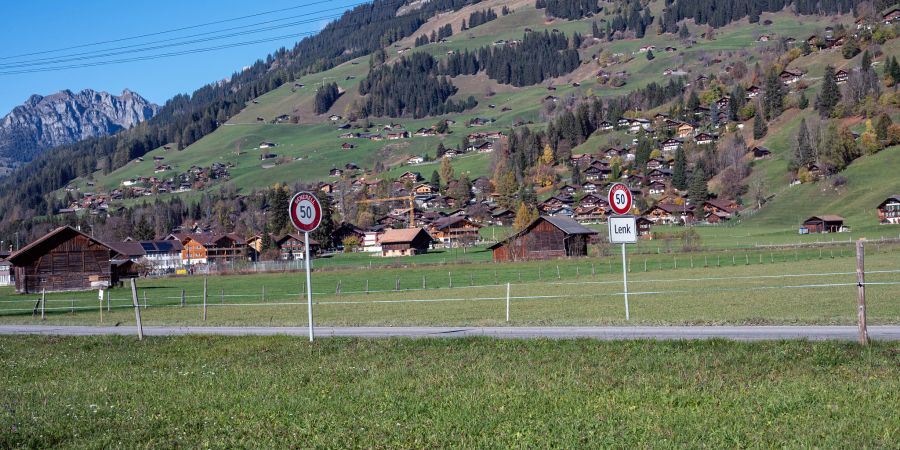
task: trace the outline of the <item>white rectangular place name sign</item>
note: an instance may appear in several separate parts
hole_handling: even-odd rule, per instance
[[[636,243],[637,239],[636,218],[633,216],[612,216],[608,219],[609,235],[609,242],[615,244]]]

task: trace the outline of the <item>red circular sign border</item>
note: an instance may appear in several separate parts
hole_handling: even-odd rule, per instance
[[[312,232],[320,226],[322,219],[322,212],[320,203],[315,195],[307,191],[303,191],[295,194],[291,199],[289,206],[289,217],[294,227],[303,232]],[[314,223],[307,225],[302,224],[297,216],[295,207],[296,203],[304,199],[309,200],[314,205],[316,219]]]
[[[610,207],[614,213],[622,215],[630,212],[633,205],[633,198],[631,193],[627,186],[621,183],[614,183],[610,188],[607,199]],[[613,198],[613,193],[618,190],[623,190],[626,194],[628,201],[628,207],[621,210],[616,207]]]

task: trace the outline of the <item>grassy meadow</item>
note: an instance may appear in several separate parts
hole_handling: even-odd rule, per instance
[[[669,342],[642,341],[442,339],[325,339],[312,344],[290,337],[200,337],[153,338],[140,342],[131,337],[74,337],[0,337],[0,448],[216,447],[317,448],[555,447],[578,448],[709,447],[890,448],[900,441],[900,422],[892,405],[900,404],[900,346],[896,343],[875,343],[865,348],[850,343],[801,341],[749,343],[719,341]]]
[[[317,270],[312,277],[317,325],[426,325],[467,326],[490,325],[590,325],[779,324],[853,324],[856,320],[855,258],[849,248],[796,250],[791,252],[715,253],[687,255],[632,255],[629,263],[630,321],[624,321],[621,264],[617,256],[556,261],[500,264],[477,262],[468,263]],[[209,276],[207,288],[207,321],[202,321],[203,276],[137,280],[138,297],[145,325],[306,326],[305,278],[301,272],[280,273]],[[68,325],[133,324],[134,316],[129,289],[112,289],[101,322],[100,305],[96,292],[47,294],[45,322],[34,311],[39,295],[15,295],[10,287],[0,289],[0,323]],[[870,324],[900,323],[900,306],[894,296],[900,276],[896,249],[871,245],[867,252],[867,298]],[[505,322],[506,283],[510,284],[511,321]],[[185,307],[181,307],[181,292],[185,292]]]

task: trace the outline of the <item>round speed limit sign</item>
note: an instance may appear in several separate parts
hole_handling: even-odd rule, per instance
[[[319,227],[322,219],[322,213],[321,206],[317,198],[312,193],[306,192],[299,192],[291,200],[289,208],[289,213],[292,224],[299,230],[305,232],[310,232]]]
[[[610,187],[608,201],[611,209],[617,214],[627,214],[631,211],[632,205],[632,194],[626,185],[619,183],[615,183]]]

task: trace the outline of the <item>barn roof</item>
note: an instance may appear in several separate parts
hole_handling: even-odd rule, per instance
[[[590,235],[597,234],[597,232],[582,225],[573,219],[566,217],[552,216],[554,217],[540,217],[531,223],[526,229],[526,230],[531,228],[541,220],[545,220],[561,230],[562,231],[567,234],[573,235],[582,234],[588,234]]]
[[[62,226],[48,233],[42,237],[32,242],[8,257],[7,260],[14,265],[21,265],[42,255],[48,252],[63,242],[71,239],[80,235],[86,238],[92,242],[106,248],[112,252],[117,251],[108,245],[69,226]]]
[[[480,228],[481,226],[472,222],[466,217],[459,215],[453,215],[448,217],[444,217],[434,221],[432,225],[435,229],[443,229],[455,225],[460,222],[464,222],[468,223],[473,226]]]
[[[891,201],[900,202],[900,194],[896,194],[888,197],[877,206],[881,207],[886,204]],[[2,258],[2,254],[0,254],[0,258]]]
[[[288,233],[280,238],[276,241],[278,245],[283,245],[283,243],[292,238],[300,242],[305,242],[304,236],[298,233]],[[310,237],[309,244],[312,245],[319,245],[319,242],[311,238]]]
[[[506,239],[491,245],[488,249],[495,249],[520,236],[527,233],[542,221],[546,221],[568,235],[595,235],[599,233],[579,223],[570,217],[564,216],[540,216],[523,229]]]
[[[146,251],[140,242],[132,241],[125,241],[123,242],[117,242],[111,245],[119,254],[128,258],[137,257],[141,257],[146,255]]]
[[[809,217],[805,222],[814,221],[816,219],[821,220],[827,222],[842,222],[845,220],[843,217],[836,215],[820,215],[816,216]]]
[[[408,243],[414,241],[422,232],[431,240],[431,236],[422,228],[406,228],[404,229],[389,229],[380,237],[379,241],[381,244],[385,244]]]

